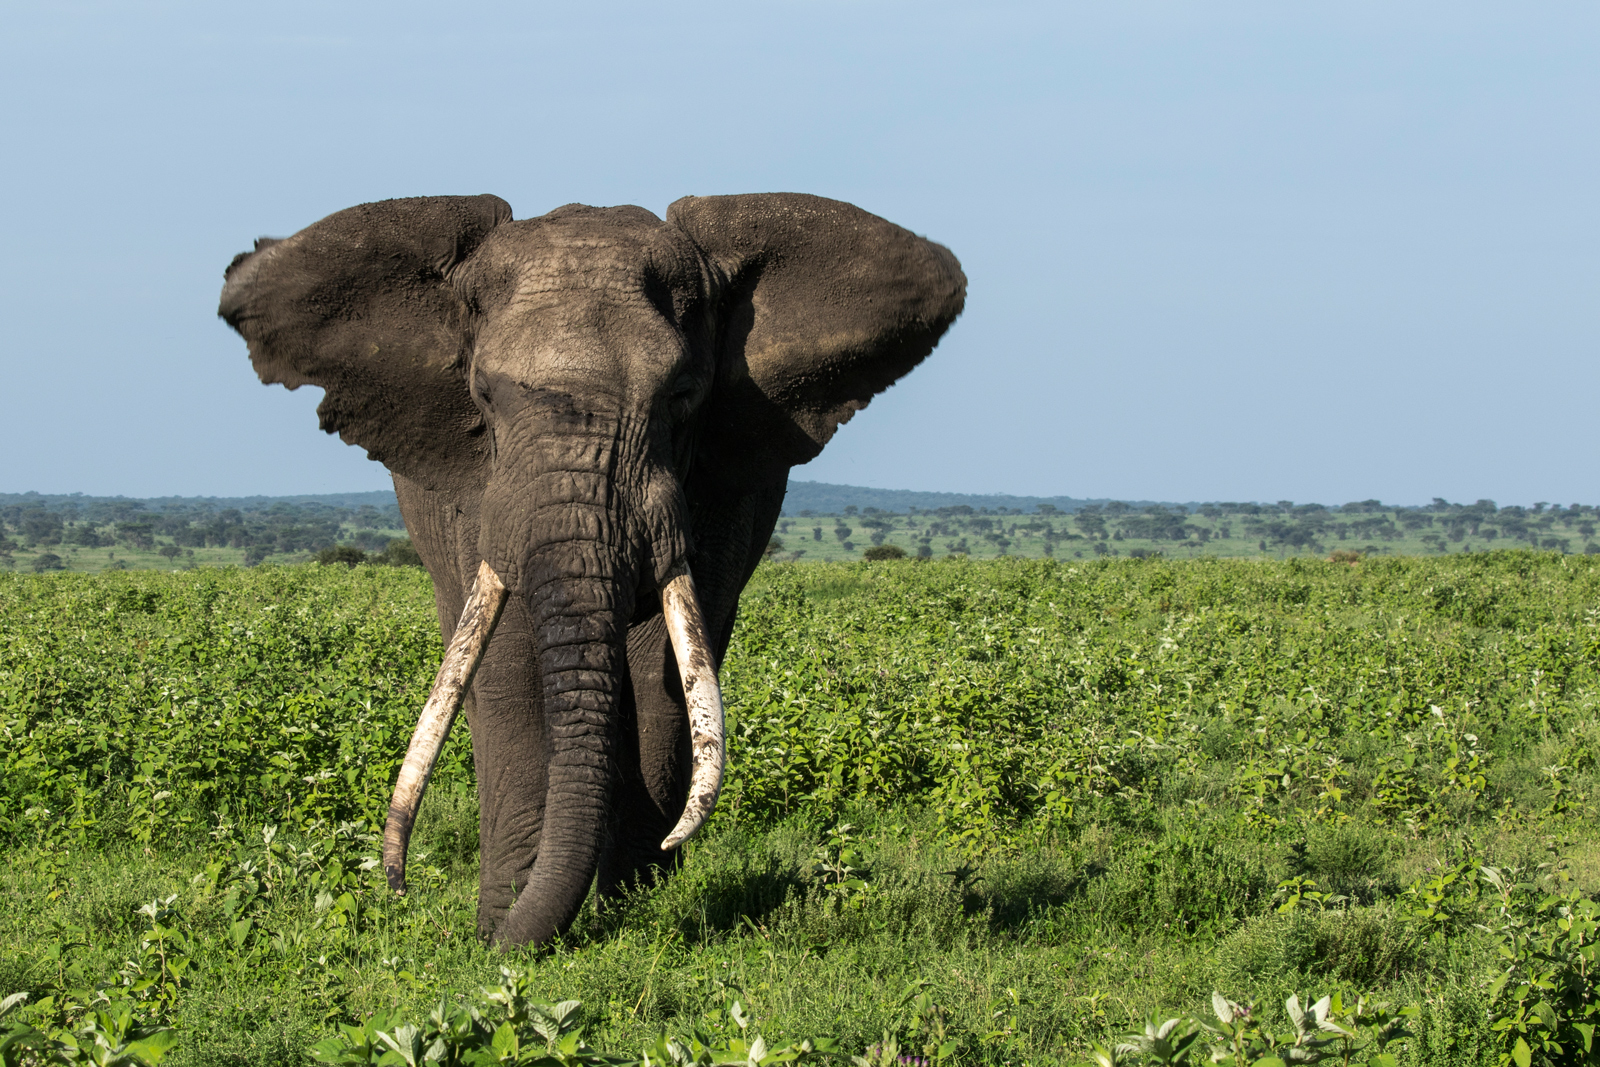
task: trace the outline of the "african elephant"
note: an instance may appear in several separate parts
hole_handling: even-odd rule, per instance
[[[808,462],[855,412],[925,358],[964,306],[965,276],[946,249],[846,203],[793,193],[680,198],[662,219],[639,207],[566,206],[521,222],[498,196],[403,198],[344,209],[283,240],[263,239],[229,265],[218,314],[244,337],[262,382],[323,387],[319,422],[390,469],[406,525],[435,584],[438,615],[449,650],[399,776],[384,843],[389,882],[403,892],[406,841],[434,760],[463,701],[470,726],[481,807],[479,934],[502,946],[540,944],[568,927],[595,880],[606,895],[674,868],[679,846],[711,813],[723,771],[722,706],[715,673],[730,639],[739,595],[770,541],[792,465]]]

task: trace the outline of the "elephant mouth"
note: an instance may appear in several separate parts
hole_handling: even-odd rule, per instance
[[[392,795],[384,836],[383,866],[390,887],[400,894],[406,891],[405,867],[409,840],[431,774],[510,593],[489,562],[483,562],[411,739]],[[712,648],[688,563],[680,562],[670,570],[660,590],[664,620],[682,681],[690,729],[692,765],[687,801],[680,819],[660,845],[664,852],[678,847],[701,828],[714,809],[721,786],[726,755],[723,707]]]

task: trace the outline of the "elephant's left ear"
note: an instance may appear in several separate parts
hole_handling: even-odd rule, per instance
[[[720,324],[718,381],[706,409],[701,446],[716,453],[715,465],[745,481],[767,481],[816,456],[842,423],[923,360],[964,307],[966,279],[955,256],[946,248],[851,205],[805,194],[757,194],[679,199],[668,208],[667,220],[682,229],[710,260],[719,279]]]
[[[264,383],[320,385],[326,394],[318,409],[322,428],[366,449],[370,457],[425,488],[482,483],[488,446],[481,418],[471,398],[463,370],[468,324],[465,304],[448,279],[496,226],[511,219],[511,207],[497,196],[397,198],[338,212],[281,241],[258,241],[256,251],[237,256],[227,271],[218,314],[245,337],[256,372]]]

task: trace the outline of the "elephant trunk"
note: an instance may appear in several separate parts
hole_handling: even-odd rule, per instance
[[[537,852],[526,884],[493,937],[502,947],[541,943],[567,928],[579,912],[597,869],[617,773],[615,747],[626,661],[626,623],[632,613],[633,584],[621,555],[593,551],[576,553],[565,544],[534,558],[523,588],[534,618],[548,756],[544,819]]]
[[[489,563],[481,563],[478,576],[412,738],[393,793],[384,840],[384,866],[389,885],[399,893],[406,891],[405,864],[410,834],[431,773],[509,593]],[[677,565],[661,592],[663,613],[682,680],[689,721],[693,762],[689,792],[682,815],[661,846],[664,852],[677,847],[699,830],[712,811],[719,793],[725,761],[723,708],[712,651],[692,578],[686,564]],[[554,923],[534,922],[530,937],[542,940],[545,925],[557,930],[570,916]],[[581,858],[574,871],[588,865]]]
[[[724,756],[722,709],[713,651],[685,559],[688,549],[682,499],[675,484],[663,478],[619,485],[616,471],[653,467],[626,458],[645,449],[627,423],[551,409],[523,421],[524,432],[500,437],[501,474],[485,492],[479,576],[431,703],[455,707],[490,631],[501,596],[519,595],[528,609],[541,688],[545,785],[542,825],[519,893],[490,936],[501,947],[542,943],[565,929],[578,914],[598,867],[609,824],[609,802],[620,778],[616,762],[627,669],[627,631],[640,591],[658,591],[683,685],[693,753],[689,798],[682,817],[661,846],[667,852],[696,832],[710,813],[720,787]],[[398,849],[386,847],[385,862],[392,884],[403,886],[404,840],[416,807],[410,800],[390,826],[400,830]],[[406,766],[431,767],[449,720],[437,729],[426,714],[412,746],[423,754]],[[419,798],[426,772],[413,790],[396,799]]]

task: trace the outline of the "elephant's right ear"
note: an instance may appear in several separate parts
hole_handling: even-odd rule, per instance
[[[847,203],[804,194],[782,193],[684,198],[669,206],[667,218],[689,236],[714,266],[720,317],[718,377],[701,431],[701,444],[722,480],[743,485],[782,483],[790,466],[814,459],[842,423],[925,358],[964,306],[966,280],[954,255],[946,248]]]
[[[370,457],[425,488],[483,481],[488,444],[464,377],[467,336],[466,308],[447,280],[452,268],[470,256],[489,232],[512,217],[511,207],[497,196],[402,198],[362,205],[336,213],[282,241],[259,241],[255,252],[239,255],[228,268],[218,314],[247,340],[253,365],[262,381],[294,388],[310,383],[327,392],[318,409],[322,429],[366,449]]]

